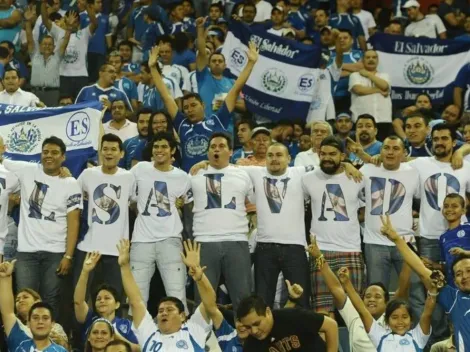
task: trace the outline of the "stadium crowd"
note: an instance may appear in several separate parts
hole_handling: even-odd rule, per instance
[[[2,158],[9,145],[5,135],[0,137],[0,308],[3,330],[0,351],[172,352],[177,351],[322,351],[335,352],[468,351],[470,347],[470,227],[465,217],[470,215],[470,64],[464,62],[455,80],[449,100],[436,102],[424,91],[409,107],[391,99],[393,83],[387,73],[377,71],[380,57],[368,41],[374,33],[470,41],[470,12],[466,1],[444,0],[425,9],[415,0],[366,11],[361,0],[253,0],[249,1],[173,0],[0,0],[0,104],[37,108],[64,106],[96,101],[103,106],[97,158],[90,159],[78,176],[63,166],[67,147],[63,140],[44,131],[40,164]],[[328,83],[319,101],[313,100],[307,117],[291,110],[277,123],[250,111],[242,92],[261,55],[255,42],[249,42],[244,68],[236,78],[228,75],[223,48],[231,23],[235,21],[293,41],[322,47],[320,70]]]

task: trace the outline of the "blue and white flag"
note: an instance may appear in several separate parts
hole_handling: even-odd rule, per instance
[[[3,138],[6,148],[5,157],[10,159],[36,162],[40,162],[43,139],[54,136],[63,140],[66,146],[66,160],[64,164],[76,178],[86,166],[88,160],[95,158],[97,154],[102,104],[98,102],[88,102],[64,107],[44,108],[39,108],[0,104],[0,134]]]
[[[368,39],[379,54],[379,62],[378,71],[389,74],[392,86],[391,99],[399,105],[412,104],[419,93],[424,92],[430,95],[434,103],[440,103],[444,97],[444,89],[454,81],[460,68],[469,61],[470,42],[424,38],[416,38],[378,33]]]
[[[275,121],[288,118],[306,119],[313,98],[315,78],[311,71],[318,66],[321,58],[321,48],[317,46],[304,44],[268,33],[264,30],[259,28],[251,28],[237,21],[233,21],[229,26],[229,30],[222,52],[226,59],[227,67],[231,74],[238,77],[247,62],[248,43],[253,40],[259,49],[259,58],[243,91],[247,109],[252,112]]]

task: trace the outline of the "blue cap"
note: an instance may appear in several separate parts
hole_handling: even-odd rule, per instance
[[[340,120],[339,119],[344,117],[348,118],[352,120],[352,117],[350,113],[344,112],[339,113],[336,117],[336,120]]]
[[[140,67],[138,64],[132,63],[128,63],[130,64],[126,64],[122,67],[121,71],[127,73],[132,73],[137,74],[141,72]]]

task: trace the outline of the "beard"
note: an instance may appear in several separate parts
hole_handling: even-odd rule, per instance
[[[369,143],[371,140],[371,136],[367,133],[361,133],[359,137],[360,141],[365,143]]]
[[[451,152],[453,150],[449,150],[445,149],[445,147],[440,148],[438,152],[437,147],[433,147],[433,152],[435,156],[440,157],[444,157],[448,156]]]
[[[321,161],[320,163],[320,167],[323,172],[329,175],[332,175],[336,173],[340,166],[340,163],[336,163],[332,161]]]

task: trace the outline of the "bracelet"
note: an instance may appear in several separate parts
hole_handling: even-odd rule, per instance
[[[325,259],[323,254],[322,254],[317,258],[315,260],[315,268],[319,270],[321,270],[322,269],[325,262]]]
[[[437,297],[439,294],[439,292],[435,293],[433,293],[428,290],[427,292],[428,296],[433,297]]]
[[[62,257],[69,260],[73,260],[73,257],[66,254]]]

